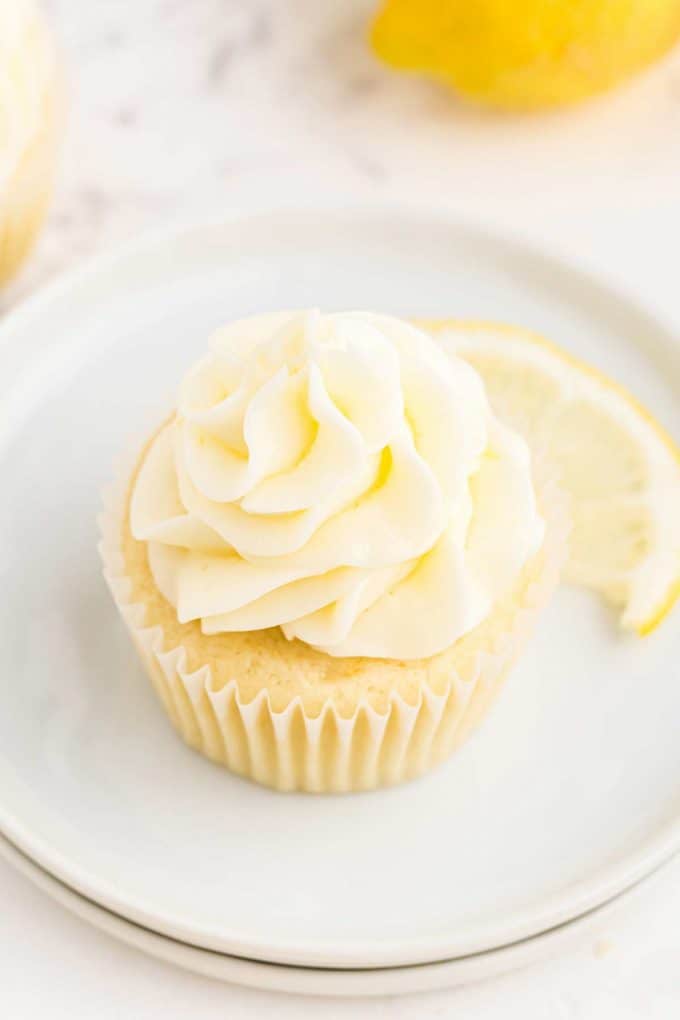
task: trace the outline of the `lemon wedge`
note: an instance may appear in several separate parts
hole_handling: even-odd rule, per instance
[[[621,625],[644,635],[653,630],[667,615],[680,594],[680,448],[648,412],[623,387],[536,334],[513,327],[483,323],[431,321],[420,323],[446,347],[472,364],[483,377],[493,408],[524,432],[534,449],[539,448],[555,467],[571,506],[572,530],[566,579],[598,591],[613,605],[622,608]]]

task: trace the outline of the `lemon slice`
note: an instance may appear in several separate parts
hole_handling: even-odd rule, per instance
[[[680,449],[653,417],[624,388],[537,335],[520,329],[494,324],[436,321],[421,323],[449,349],[463,357],[481,373],[494,409],[523,431],[534,448],[539,447],[556,467],[563,487],[571,503],[572,529],[566,579],[598,590],[611,604],[622,608],[621,625],[644,636],[656,627],[669,612],[680,593]]]

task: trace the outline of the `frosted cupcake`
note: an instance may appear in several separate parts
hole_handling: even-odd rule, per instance
[[[46,25],[32,0],[0,0],[0,284],[17,269],[36,237],[45,215],[53,178],[58,116],[57,79],[54,52]]]
[[[530,634],[537,616],[557,582],[564,535],[550,487],[540,482],[525,442],[493,416],[480,377],[463,360],[444,353],[424,332],[394,318],[364,313],[324,315],[314,312],[262,316],[229,324],[212,338],[211,351],[182,382],[176,411],[146,443],[103,514],[101,547],[106,577],[163,706],[186,742],[235,772],[278,789],[328,791],[364,790],[414,777],[448,756],[482,717]]]

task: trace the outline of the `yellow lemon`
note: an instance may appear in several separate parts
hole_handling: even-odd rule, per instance
[[[555,467],[571,508],[572,530],[566,579],[593,589],[622,610],[622,625],[643,635],[654,629],[669,612],[680,594],[680,447],[627,391],[597,371],[531,332],[497,324],[434,321],[421,323],[448,349],[470,362],[480,372],[495,410],[512,421]]]
[[[680,0],[386,0],[372,25],[371,38],[376,53],[393,67],[430,73],[452,84],[459,92],[480,102],[507,109],[532,109],[574,102],[605,90],[656,59],[672,45],[680,33]]]

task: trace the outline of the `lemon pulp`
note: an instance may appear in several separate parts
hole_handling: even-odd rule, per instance
[[[570,503],[573,524],[566,578],[599,591],[608,601],[622,609],[622,625],[641,634],[649,633],[669,612],[680,593],[680,448],[648,412],[620,385],[535,334],[512,327],[492,324],[437,321],[422,323],[447,348],[469,361],[483,377],[489,397],[497,412],[512,421],[553,464]]]

